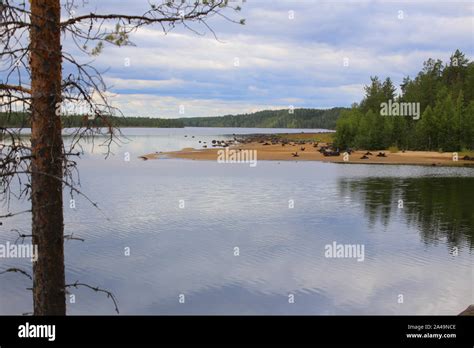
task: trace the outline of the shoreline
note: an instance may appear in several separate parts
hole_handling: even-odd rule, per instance
[[[238,159],[238,153],[253,151],[256,155],[256,160],[269,161],[317,161],[329,163],[348,164],[393,165],[410,165],[456,167],[474,167],[474,160],[464,160],[460,153],[457,161],[453,161],[453,153],[449,152],[419,151],[405,151],[391,152],[387,150],[374,150],[370,151],[362,150],[353,151],[345,156],[344,150],[338,155],[325,157],[323,149],[328,147],[332,139],[332,133],[296,133],[294,134],[261,134],[244,136],[240,135],[235,136],[233,140],[213,140],[213,144],[204,144],[210,148],[185,148],[178,151],[149,153],[139,157],[145,160],[168,158],[207,161],[217,161],[220,151],[235,154]]]

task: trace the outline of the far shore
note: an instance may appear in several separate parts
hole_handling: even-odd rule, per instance
[[[165,158],[217,161],[220,150],[223,150],[222,144],[230,150],[238,152],[246,150],[257,150],[257,160],[270,161],[316,161],[349,164],[377,164],[400,165],[447,166],[465,166],[474,167],[474,157],[470,160],[463,159],[464,155],[459,152],[457,161],[453,160],[453,152],[417,151],[395,151],[391,152],[386,149],[376,150],[356,150],[347,156],[341,150],[339,156],[325,156],[320,151],[321,147],[327,146],[332,140],[332,133],[301,133],[299,134],[274,134],[243,136],[237,136],[234,141],[228,141],[215,144],[205,144],[208,148],[201,149],[186,148],[179,151],[167,152],[157,152],[144,155],[139,158],[146,160]],[[384,153],[385,157],[377,156]],[[216,142],[220,140],[216,136]]]

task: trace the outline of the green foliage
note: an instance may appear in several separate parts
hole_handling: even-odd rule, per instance
[[[121,25],[117,23],[114,31],[107,34],[104,38],[104,40],[110,43],[119,47],[128,45],[132,45],[130,41],[129,40],[129,36],[125,29],[125,27],[119,26]]]
[[[292,114],[288,109],[280,110],[265,110],[250,114],[231,115],[216,117],[205,117],[183,118],[180,119],[185,126],[194,127],[237,127],[260,128],[314,128],[335,129],[337,120],[341,112],[347,109],[341,108],[327,109],[329,110],[307,109],[294,109]]]
[[[337,132],[335,141],[338,146],[368,149],[384,149],[394,146],[401,149],[457,151],[461,149],[474,149],[474,62],[470,62],[461,51],[457,50],[445,66],[441,60],[428,59],[424,64],[422,71],[413,80],[406,76],[401,85],[401,95],[396,96],[394,86],[388,77],[383,83],[376,77],[371,77],[371,83],[365,87],[365,96],[361,103],[341,115],[336,127]],[[381,104],[390,101],[397,102],[420,103],[420,119],[404,116],[381,116]]]

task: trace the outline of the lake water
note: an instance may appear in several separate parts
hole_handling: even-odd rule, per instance
[[[289,132],[291,130],[187,129],[123,129],[127,139],[121,147],[114,147],[114,155],[105,160],[99,147],[85,154],[79,162],[82,191],[99,204],[102,212],[91,206],[84,198],[76,197],[76,209],[65,207],[65,232],[86,240],[65,242],[67,283],[78,281],[110,290],[117,298],[121,314],[449,314],[457,314],[474,302],[473,288],[474,202],[474,170],[467,168],[448,168],[405,166],[350,165],[314,162],[260,162],[253,168],[248,165],[168,159],[142,161],[137,157],[147,153],[199,146],[198,142],[231,137],[233,133]],[[30,280],[18,274],[0,275],[0,314],[20,314],[32,311]],[[72,290],[76,302],[68,304],[68,314],[114,314],[114,305],[105,295],[81,288]],[[17,237],[12,228],[29,234],[30,215],[20,215],[2,221],[0,243],[13,242]],[[334,243],[364,246],[363,262],[353,258],[330,258],[325,255],[326,246]],[[0,259],[0,270],[9,267],[32,267],[28,260]],[[29,205],[13,200],[8,211],[16,212]],[[65,200],[69,203],[70,196],[65,191]],[[127,151],[131,161],[124,161]],[[7,210],[3,205],[0,216]]]

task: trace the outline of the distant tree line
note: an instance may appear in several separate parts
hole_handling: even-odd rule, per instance
[[[311,109],[300,108],[292,110],[288,109],[276,110],[266,110],[248,114],[230,115],[215,117],[204,117],[182,118],[181,119],[185,126],[192,127],[235,127],[258,128],[314,128],[335,129],[337,119],[344,108],[334,108],[325,110],[317,109]]]
[[[146,127],[169,128],[181,128],[185,126],[182,121],[178,119],[168,119],[144,117],[111,117],[107,119],[112,123],[113,126],[120,127]],[[0,127],[4,127],[21,128],[30,127],[29,115],[26,113],[17,112],[19,113],[0,113]],[[108,125],[101,124],[101,119],[89,119],[87,116],[72,115],[68,116],[62,116],[63,128],[71,128],[89,126],[102,126],[106,127]]]
[[[385,149],[394,145],[400,149],[421,150],[456,151],[467,149],[474,150],[474,62],[470,62],[461,51],[457,50],[446,65],[440,60],[428,59],[424,64],[423,68],[413,80],[406,76],[401,85],[401,95],[395,96],[396,89],[389,77],[382,82],[378,77],[371,77],[371,84],[365,87],[365,97],[359,104],[355,104],[350,110],[344,110],[337,122],[335,143],[342,148],[349,147],[372,150],[377,149]],[[402,109],[403,105],[419,105],[419,119],[412,114],[402,116],[384,115],[383,104],[392,101]]]
[[[260,111],[255,113],[214,117],[197,117],[174,119],[170,119],[143,117],[113,117],[107,118],[115,127],[154,127],[169,128],[196,127],[236,127],[259,128],[314,128],[335,129],[336,125],[336,121],[341,113],[346,108],[334,108],[325,110],[318,109],[270,110]],[[19,112],[6,114],[0,112],[0,127],[11,127],[18,128],[30,126],[28,114]],[[88,116],[72,115],[62,116],[63,127],[67,128],[78,127],[83,127],[84,125],[97,126],[106,126],[100,124],[101,120],[88,119]]]

